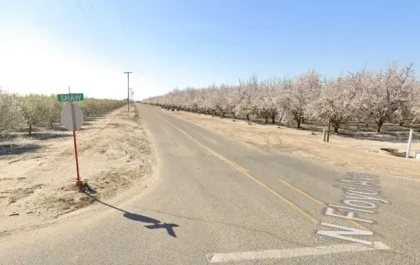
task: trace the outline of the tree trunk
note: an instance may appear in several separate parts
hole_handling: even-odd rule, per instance
[[[283,112],[278,118],[280,124],[281,122],[282,124],[284,114]]]
[[[377,133],[380,133],[382,125],[383,125],[384,121],[380,120],[381,121],[377,122]]]
[[[232,112],[233,118],[236,119],[236,117],[235,112]]]
[[[248,114],[247,112],[246,117],[247,121],[251,120],[250,119],[249,115],[250,116],[249,112]]]
[[[28,131],[29,135],[32,135],[32,124],[29,124],[29,128]]]
[[[338,133],[339,131],[339,125],[341,125],[337,122],[333,121],[331,121],[333,127],[333,131],[334,133]]]
[[[297,129],[301,128],[302,116],[300,112],[292,112],[294,119],[297,123],[297,127],[295,128],[299,128]]]
[[[276,116],[275,115],[271,115],[272,124],[275,124],[275,118]]]
[[[303,116],[301,119],[301,123],[304,124],[305,122],[305,120]]]

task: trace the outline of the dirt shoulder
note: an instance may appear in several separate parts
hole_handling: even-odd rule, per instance
[[[45,131],[34,136],[16,135],[12,140],[0,142],[0,236],[31,228],[55,219],[60,216],[91,204],[93,200],[79,192],[75,186],[76,172],[74,158],[72,133],[65,131]],[[122,108],[104,116],[87,119],[84,126],[77,134],[81,180],[87,179],[89,184],[96,192],[95,196],[101,198],[109,198],[144,180],[151,175],[154,158],[150,141],[139,117],[133,110],[128,116],[126,108]]]
[[[266,125],[262,125],[239,120],[226,119],[181,111],[182,112],[167,112],[174,116],[190,121],[214,131],[227,137],[236,139],[261,148],[269,148],[306,157],[331,164],[337,166],[359,171],[372,173],[382,175],[420,180],[420,160],[408,159],[391,155],[387,152],[380,149],[387,148],[399,150],[405,152],[406,144],[366,140],[353,139],[336,135],[331,135],[329,143],[323,142],[321,133],[316,133],[309,131],[293,129],[282,126]],[[420,149],[420,143],[414,143],[411,150],[416,150]]]

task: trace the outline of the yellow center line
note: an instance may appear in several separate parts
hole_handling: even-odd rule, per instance
[[[167,120],[159,116],[157,117],[161,119],[193,141],[206,150],[218,158],[231,166],[261,186],[281,200],[286,203],[298,212],[307,218],[311,221],[317,223],[321,223],[315,217],[306,211],[290,200],[286,198],[276,191],[251,174],[244,168],[209,148],[191,136],[183,130],[177,127]],[[289,183],[281,179],[279,179],[280,182],[297,192],[308,198],[318,204],[323,206],[328,207],[328,204],[316,198],[308,193]],[[369,229],[355,221],[351,220],[347,220],[348,222],[361,229],[365,230],[369,230]],[[339,209],[338,212],[343,213]]]
[[[326,203],[322,201],[321,201],[308,193],[285,181],[281,179],[279,179],[280,182],[287,186],[306,197],[310,199],[316,203],[325,207],[329,207],[330,206]],[[364,226],[353,220],[347,220],[347,221],[355,226],[360,229],[369,231],[369,229]],[[335,209],[342,214],[344,214],[344,212],[339,209]]]

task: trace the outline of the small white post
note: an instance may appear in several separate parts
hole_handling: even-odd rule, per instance
[[[410,129],[409,137],[407,145],[406,154],[406,158],[409,158],[410,151],[411,149],[411,145],[413,133],[413,129]]]

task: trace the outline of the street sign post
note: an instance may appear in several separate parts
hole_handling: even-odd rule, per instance
[[[75,156],[76,167],[77,175],[76,184],[78,188],[82,190],[83,184],[80,179],[80,175],[79,168],[77,146],[76,131],[80,130],[80,129],[83,124],[83,112],[78,106],[73,104],[73,101],[83,101],[84,97],[82,93],[76,94],[68,93],[70,94],[58,94],[57,98],[59,102],[67,102],[64,107],[60,114],[61,122],[62,126],[63,126],[68,130],[73,132],[73,140]]]
[[[84,94],[82,93],[71,93],[67,94],[58,94],[57,97],[58,98],[58,102],[69,102],[80,101],[84,101]]]

